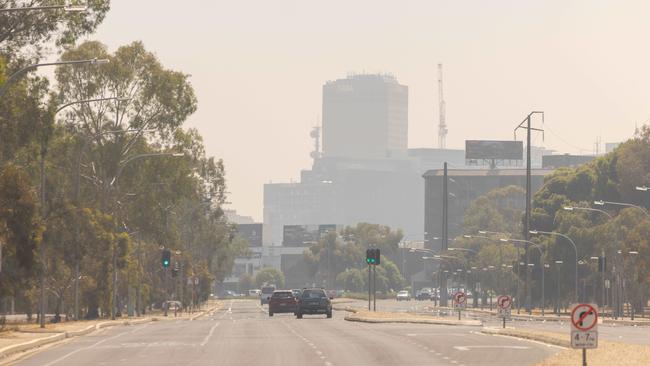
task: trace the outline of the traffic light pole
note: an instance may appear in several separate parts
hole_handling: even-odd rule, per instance
[[[368,309],[370,312],[371,308],[371,266],[372,265],[368,264]]]
[[[373,265],[373,311],[376,311],[376,265]]]

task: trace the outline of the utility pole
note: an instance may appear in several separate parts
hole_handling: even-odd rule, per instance
[[[442,212],[443,216],[443,222],[441,243],[440,254],[448,249],[448,199],[449,195],[448,188],[448,163],[444,161],[443,168],[443,208]],[[440,306],[447,306],[448,297],[447,290],[447,276],[442,273],[441,282]],[[437,264],[441,267],[441,262]]]
[[[541,114],[542,118],[542,125],[544,122],[544,111],[533,111],[515,128],[514,133],[516,139],[517,130],[522,129],[526,129],[526,139],[527,143],[526,150],[526,196],[525,211],[524,236],[526,241],[530,241],[530,228],[531,206],[531,198],[532,194],[531,189],[531,131],[539,131],[543,133],[544,129],[532,128],[531,123],[532,115],[537,114]],[[525,307],[530,315],[532,311],[531,306],[530,282],[530,276],[528,266],[529,260],[529,243],[525,243],[525,281],[524,286],[525,298]]]

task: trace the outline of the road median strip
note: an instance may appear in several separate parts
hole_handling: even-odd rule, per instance
[[[372,312],[347,306],[348,307],[334,307],[335,310],[342,311],[346,311],[350,313],[343,318],[348,321],[371,323],[400,323],[423,324],[448,325],[482,326],[482,322],[477,320],[461,320],[438,318],[426,316],[422,316],[404,313],[382,312]]]

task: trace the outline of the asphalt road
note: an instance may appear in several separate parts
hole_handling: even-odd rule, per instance
[[[227,306],[214,314],[192,321],[165,320],[136,326],[110,328],[51,347],[17,363],[22,366],[89,365],[278,365],[286,366],[299,365],[337,366],[350,365],[360,366],[369,365],[532,365],[561,349],[542,344],[505,337],[481,335],[478,327],[446,326],[411,324],[368,324],[343,321],[344,313],[335,311],[333,320],[321,316],[306,316],[300,321],[291,314],[276,314],[272,319],[256,301],[234,300],[228,302]]]
[[[598,325],[599,339],[641,345],[650,345],[650,326],[638,326],[601,324]],[[508,321],[506,326],[515,328],[537,330],[560,333],[566,333],[568,338],[570,330],[570,324],[564,321],[553,321],[552,319],[547,321]],[[377,310],[381,311],[404,312],[425,312],[425,308],[434,304],[430,301],[415,301],[377,300]],[[501,320],[493,316],[487,316],[482,313],[472,313],[470,307],[466,313],[462,316],[468,316],[473,319],[478,319],[483,321],[485,326],[497,327],[501,326]],[[367,301],[355,301],[352,305],[356,307],[367,307]],[[450,318],[456,318],[457,314],[450,314]],[[514,316],[517,310],[513,310]]]

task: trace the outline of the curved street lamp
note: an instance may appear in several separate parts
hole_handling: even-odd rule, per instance
[[[650,214],[644,207],[637,205],[629,203],[615,202],[609,201],[597,200],[593,202],[593,204],[601,206],[610,205],[634,208],[639,210],[648,218],[650,218]],[[645,188],[643,187],[637,187],[637,189],[640,188]]]
[[[27,72],[42,67],[50,66],[71,65],[89,64],[94,65],[106,64],[109,63],[109,59],[100,59],[94,58],[92,59],[77,60],[67,61],[61,61],[46,63],[40,63],[27,66],[13,73],[5,82],[0,89],[0,97],[5,95],[10,85],[14,83]]]
[[[23,12],[32,11],[53,10],[57,10],[62,9],[67,12],[83,12],[87,11],[88,7],[86,2],[75,4],[71,4],[70,1],[66,1],[65,4],[59,5],[36,6],[28,7],[30,6],[25,6],[10,8],[4,8],[0,9],[0,13],[7,12]]]
[[[577,247],[575,243],[571,238],[564,234],[557,232],[551,232],[535,230],[529,230],[530,234],[536,235],[539,234],[555,236],[559,236],[569,241],[573,247],[575,255],[575,270],[574,299],[577,304],[578,298],[578,259],[579,261]]]

